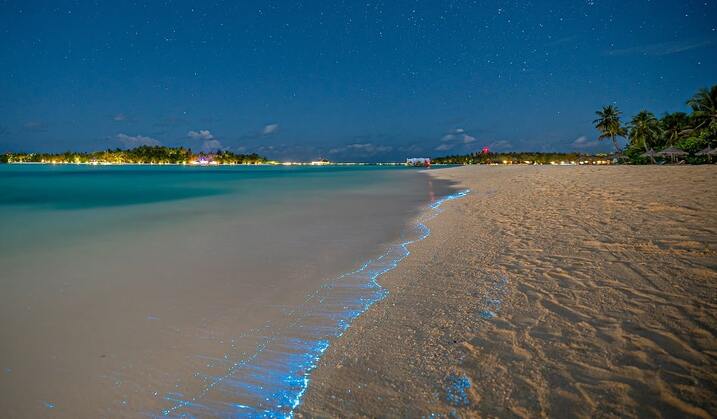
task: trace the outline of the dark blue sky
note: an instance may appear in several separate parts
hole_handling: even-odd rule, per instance
[[[255,151],[276,159],[395,160],[411,156],[469,152],[488,145],[497,150],[609,150],[609,144],[595,146],[594,111],[603,104],[615,103],[629,116],[644,107],[657,113],[687,109],[684,103],[697,89],[717,83],[717,1],[662,0],[458,1],[391,1],[299,2],[125,1],[0,1],[0,151],[34,151],[91,150],[145,143]]]

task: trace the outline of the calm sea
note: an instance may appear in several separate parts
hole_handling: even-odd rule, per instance
[[[423,208],[455,191],[415,169],[383,167],[241,167],[0,165],[0,408],[7,417],[280,416],[292,413],[309,381],[308,373],[327,346],[348,327],[351,321],[386,293],[375,280],[408,254],[404,244],[426,233],[410,222]]]

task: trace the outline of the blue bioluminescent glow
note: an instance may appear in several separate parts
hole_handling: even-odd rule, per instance
[[[450,374],[446,380],[446,400],[451,404],[457,406],[467,406],[470,402],[467,390],[471,387],[471,383],[470,379],[462,375]]]
[[[492,311],[488,310],[483,310],[480,312],[480,316],[484,319],[488,320],[494,318],[496,315],[496,313]]]
[[[165,394],[163,398],[168,406],[158,414],[151,415],[157,417],[194,417],[199,416],[244,417],[291,417],[300,403],[309,383],[310,374],[329,345],[331,341],[345,333],[353,321],[374,304],[386,297],[389,292],[376,281],[381,275],[393,269],[410,254],[409,245],[427,238],[431,232],[425,223],[440,213],[443,203],[466,196],[470,191],[465,190],[444,197],[428,206],[428,210],[407,233],[407,238],[399,243],[392,245],[381,255],[364,263],[356,270],[345,273],[326,283],[305,298],[301,305],[285,312],[290,321],[282,326],[267,326],[254,352],[240,360],[215,359],[211,361],[227,363],[227,369],[220,375],[210,376],[197,372],[194,377],[203,383],[201,390],[190,396],[176,392]]]
[[[490,320],[496,317],[502,305],[502,299],[507,292],[508,278],[503,275],[489,275],[486,276],[485,283],[486,287],[485,292],[485,296],[481,303],[480,309],[478,315],[485,320]]]

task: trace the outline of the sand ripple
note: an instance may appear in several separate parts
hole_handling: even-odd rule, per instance
[[[329,350],[307,393],[303,412],[328,416],[349,412],[369,416],[440,415],[522,417],[717,417],[717,192],[715,167],[472,167],[446,170],[439,174],[475,191],[467,199],[449,204],[443,215],[432,222],[433,235],[415,248],[414,255],[382,281],[392,292]],[[499,294],[495,284],[505,278]],[[486,304],[500,299],[491,309]]]

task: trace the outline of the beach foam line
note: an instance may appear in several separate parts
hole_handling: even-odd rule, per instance
[[[411,237],[391,246],[381,255],[362,264],[358,269],[343,274],[326,283],[313,293],[307,296],[303,304],[287,312],[287,316],[290,320],[287,324],[275,327],[270,326],[253,354],[241,360],[233,361],[224,374],[212,376],[195,373],[203,381],[203,388],[191,397],[176,393],[167,393],[164,398],[168,405],[160,414],[149,414],[153,417],[186,417],[209,416],[234,417],[293,417],[295,410],[299,406],[309,384],[311,374],[332,340],[344,334],[354,320],[388,295],[388,290],[378,283],[378,277],[394,269],[410,254],[409,246],[430,236],[430,230],[425,224],[442,212],[442,205],[446,202],[464,197],[471,191],[464,190],[444,197],[430,204],[428,209],[408,232]]]

